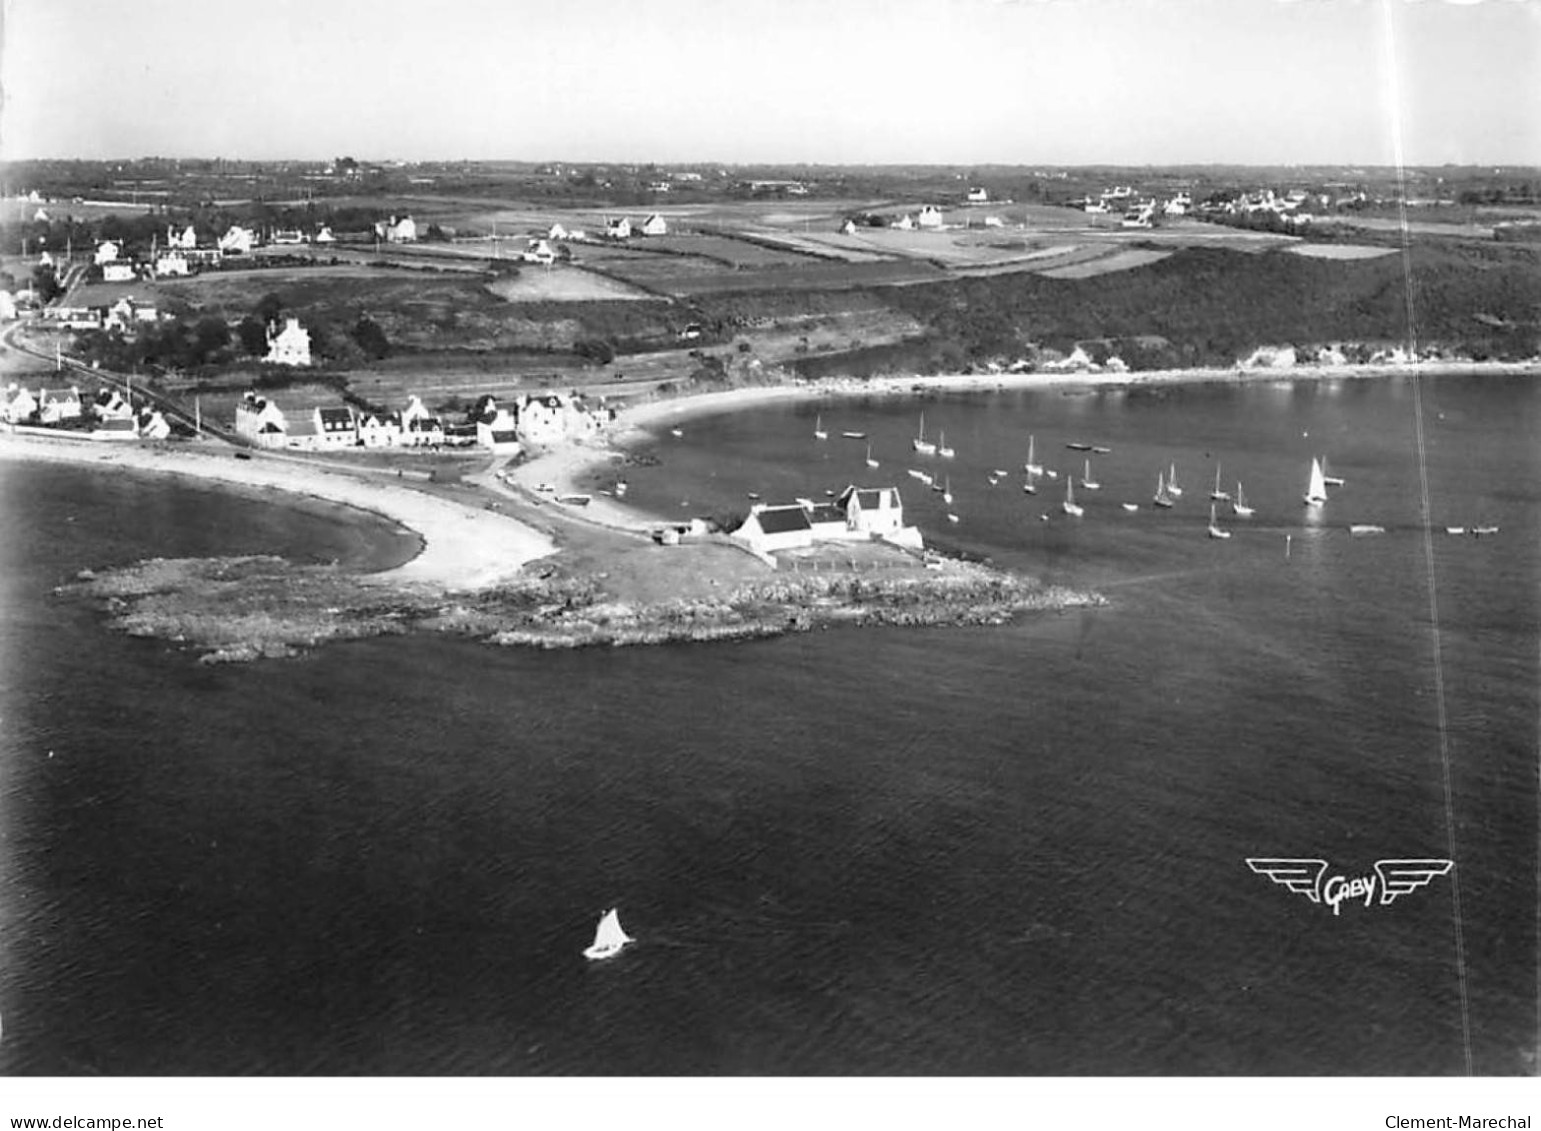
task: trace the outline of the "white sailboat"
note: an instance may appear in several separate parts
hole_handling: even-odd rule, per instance
[[[956,453],[954,449],[946,445],[945,438],[945,432],[940,432],[936,451],[939,456],[945,458],[954,458]]]
[[[924,434],[924,416],[922,412],[920,418],[917,436],[912,441],[912,447],[918,454],[935,454],[937,450],[936,444],[925,439]]]
[[[867,449],[865,461],[866,465],[870,468],[875,468],[879,467],[879,461],[873,458],[870,441],[867,445]]]
[[[1229,493],[1222,490],[1221,485],[1221,467],[1217,460],[1215,484],[1210,496],[1212,500],[1219,501],[1229,501],[1231,497]]]
[[[583,951],[585,957],[591,960],[600,960],[610,958],[617,954],[628,944],[636,940],[625,933],[619,922],[617,909],[611,908],[603,915],[598,924],[593,943]]]
[[[951,505],[953,501],[953,496],[950,489],[950,475],[945,480],[944,489],[942,495],[944,503]]]
[[[1098,490],[1101,486],[1100,482],[1093,480],[1090,469],[1090,462],[1088,457],[1085,462],[1082,483],[1083,488],[1087,490]]]
[[[1036,494],[1038,489],[1035,483],[1030,479],[1023,483],[1023,491],[1028,494]]]
[[[1163,474],[1158,471],[1158,487],[1152,501],[1155,506],[1163,508],[1170,508],[1175,504],[1169,493]]]
[[[1035,461],[1035,437],[1030,433],[1028,457],[1023,469],[1029,476],[1040,476],[1044,474],[1044,467]]]
[[[1166,493],[1174,499],[1182,496],[1183,489],[1178,485],[1174,462],[1170,467],[1166,483]]]
[[[1230,539],[1231,533],[1218,527],[1216,515],[1216,504],[1212,502],[1210,520],[1208,528],[1208,534],[1210,538],[1217,539]]]
[[[815,438],[819,440],[827,440],[828,436],[828,432],[823,428],[821,415],[816,416],[814,434]]]
[[[1066,499],[1062,504],[1062,508],[1065,514],[1077,517],[1084,515],[1084,509],[1075,503],[1073,490],[1074,482],[1072,477],[1066,476]]]
[[[1238,480],[1235,498],[1232,504],[1232,513],[1239,517],[1252,517],[1256,509],[1246,503],[1241,484]]]
[[[1319,459],[1313,458],[1310,477],[1307,490],[1303,498],[1304,503],[1309,506],[1323,505],[1327,500],[1325,480]]]

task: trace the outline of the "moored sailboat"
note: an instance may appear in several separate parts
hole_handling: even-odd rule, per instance
[[[1313,458],[1308,488],[1303,498],[1304,503],[1309,506],[1323,505],[1327,500],[1325,480],[1319,459]]]
[[[1024,471],[1031,476],[1036,476],[1043,475],[1044,471],[1043,466],[1035,461],[1035,437],[1030,434],[1029,443],[1029,450],[1027,460],[1024,466]]]
[[[875,468],[879,467],[879,462],[872,455],[872,451],[870,441],[867,446],[865,462],[869,468]]]
[[[945,438],[945,432],[940,432],[936,450],[937,454],[941,457],[946,458],[954,458],[956,453],[954,449],[946,445]]]
[[[1173,462],[1170,467],[1166,483],[1166,491],[1169,496],[1175,499],[1181,496],[1183,492],[1182,488],[1178,485],[1175,467],[1175,462]]]
[[[1231,533],[1218,527],[1216,513],[1216,503],[1212,502],[1210,519],[1207,532],[1209,537],[1213,539],[1230,539]]]
[[[1174,505],[1174,501],[1169,493],[1163,473],[1158,472],[1158,486],[1152,501],[1155,506],[1163,508],[1170,508]]]
[[[1232,504],[1232,513],[1239,517],[1252,517],[1256,510],[1246,503],[1241,484],[1238,480],[1235,498]]]
[[[1090,467],[1090,461],[1088,457],[1085,461],[1082,481],[1082,486],[1087,490],[1099,490],[1101,486],[1100,482],[1096,481],[1092,478]]]
[[[821,440],[827,440],[828,436],[828,432],[823,428],[821,415],[816,417],[816,422],[814,432],[815,438]]]
[[[1343,478],[1331,474],[1328,465],[1327,459],[1324,456],[1322,460],[1323,482],[1329,486],[1343,486],[1345,482]]]
[[[1229,501],[1231,497],[1229,493],[1222,490],[1221,485],[1221,468],[1219,462],[1217,461],[1215,485],[1210,494],[1211,499],[1215,501]]]
[[[912,441],[913,450],[921,454],[935,454],[937,449],[935,443],[926,440],[924,434],[924,414],[921,413],[917,435]]]
[[[1084,509],[1074,502],[1074,482],[1072,477],[1066,476],[1066,498],[1062,504],[1062,508],[1065,514],[1077,517],[1084,515]]]

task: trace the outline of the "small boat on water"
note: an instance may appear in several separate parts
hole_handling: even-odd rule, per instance
[[[1307,490],[1302,499],[1307,506],[1317,506],[1323,504],[1327,501],[1326,486],[1322,468],[1319,460],[1313,458],[1310,476]]]
[[[1099,490],[1101,486],[1100,482],[1094,480],[1091,474],[1089,457],[1085,462],[1082,483],[1083,488],[1087,490]]]
[[[1376,535],[1385,533],[1385,529],[1383,526],[1371,524],[1351,524],[1349,528],[1351,535],[1358,536]]]
[[[814,437],[819,440],[827,440],[828,436],[828,432],[823,428],[821,416],[817,416],[814,432]]]
[[[759,500],[761,497],[760,493],[751,491],[747,493],[747,497],[751,500]]]
[[[1323,481],[1327,486],[1343,486],[1345,482],[1343,478],[1330,474],[1328,466],[1328,462],[1324,457],[1322,461]]]
[[[1496,525],[1487,525],[1483,526],[1475,526],[1471,528],[1471,534],[1475,537],[1497,534],[1500,528]]]
[[[943,458],[954,458],[956,454],[954,449],[946,445],[945,438],[945,432],[940,432],[936,450],[939,456]]]
[[[1166,491],[1173,499],[1181,497],[1183,489],[1178,485],[1174,462],[1170,467],[1166,483]]]
[[[1127,512],[1137,512],[1139,508],[1138,504],[1130,503],[1125,502],[1121,504],[1123,510]]]
[[[1231,497],[1229,493],[1222,490],[1221,485],[1221,467],[1217,460],[1215,485],[1210,494],[1210,498],[1215,501],[1229,501]]]
[[[845,438],[854,439],[866,439],[866,433],[862,431],[843,431],[841,435]]]
[[[1023,491],[1028,494],[1036,494],[1038,490],[1037,486],[1030,479],[1023,484]]]
[[[960,520],[957,515],[949,512],[946,516],[947,520],[952,523],[958,523]]]
[[[1446,526],[1446,534],[1455,536],[1464,535],[1467,533],[1465,526]]]
[[[992,469],[991,474],[996,478],[1004,478],[1008,476],[1009,472],[1003,469]]]
[[[584,956],[591,960],[603,960],[614,956],[635,939],[626,933],[619,922],[617,909],[611,908],[605,912],[599,921],[593,943],[583,951]]]
[[[674,428],[670,430],[670,434],[675,437],[682,437],[683,433],[682,429],[678,428]]]
[[[937,448],[935,443],[926,440],[924,436],[924,416],[922,412],[917,435],[912,441],[912,449],[921,454],[936,454]]]
[[[909,469],[908,474],[919,481],[928,485],[932,483],[933,478],[929,473],[914,469]]]
[[[1066,497],[1062,505],[1063,512],[1068,515],[1078,517],[1084,515],[1084,508],[1074,502],[1074,480],[1067,476],[1066,483]]]
[[[1058,479],[1059,475],[1058,471],[1045,468],[1043,474],[1049,479],[1054,480]]]
[[[1256,509],[1246,503],[1241,484],[1238,480],[1235,498],[1232,504],[1232,513],[1239,517],[1252,517]]]
[[[587,494],[567,494],[556,496],[556,501],[567,505],[578,506],[587,506],[591,501],[591,496]]]
[[[1095,454],[1110,454],[1112,450],[1110,447],[1102,446],[1092,446],[1091,451]]]
[[[1071,450],[1087,452],[1091,451],[1093,446],[1091,444],[1077,441],[1066,442],[1066,448]]]
[[[873,458],[870,441],[867,446],[865,462],[867,467],[875,469],[879,467],[879,461]]]
[[[1044,467],[1035,461],[1035,437],[1030,434],[1029,443],[1029,450],[1027,460],[1024,466],[1024,471],[1031,476],[1044,475]]]
[[[1158,486],[1152,501],[1155,506],[1163,508],[1170,508],[1175,504],[1169,492],[1163,474],[1158,471]]]
[[[1230,539],[1231,533],[1218,527],[1216,515],[1216,504],[1212,502],[1210,519],[1207,532],[1209,537],[1213,539]]]

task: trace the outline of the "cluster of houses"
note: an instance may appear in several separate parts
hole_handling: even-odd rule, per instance
[[[805,548],[821,543],[881,540],[916,550],[924,548],[918,528],[905,525],[901,498],[896,486],[869,488],[850,485],[832,502],[819,503],[809,499],[800,499],[788,504],[755,504],[741,526],[730,535],[758,554]]]
[[[611,239],[627,239],[636,235],[651,236],[662,236],[668,233],[667,221],[660,215],[655,212],[638,224],[634,224],[629,217],[610,217],[605,220],[605,237]]]
[[[501,406],[492,396],[483,396],[465,424],[449,424],[427,409],[415,394],[401,412],[364,413],[346,405],[313,408],[291,418],[273,400],[249,391],[236,406],[235,432],[257,447],[314,450],[412,447],[479,446],[501,454],[516,454],[528,446],[546,446],[593,435],[613,418],[613,411],[591,405],[583,398],[558,394],[528,394]]]
[[[9,425],[68,429],[95,439],[117,440],[166,439],[171,433],[171,427],[159,410],[149,406],[136,407],[117,389],[103,388],[91,402],[83,402],[78,387],[63,389],[40,388],[36,393],[12,382],[0,394],[0,420]]]
[[[927,231],[938,231],[961,225],[947,223],[941,208],[927,203],[914,213],[903,213],[888,220],[886,226],[891,229],[906,231],[922,230]],[[972,227],[999,228],[1005,226],[1002,217],[991,215],[984,217],[982,221],[970,219],[967,226]],[[861,227],[854,218],[846,218],[838,229],[843,235],[856,235]],[[973,193],[985,193],[984,189],[975,189],[970,192],[970,203],[987,203],[987,195],[974,200]]]

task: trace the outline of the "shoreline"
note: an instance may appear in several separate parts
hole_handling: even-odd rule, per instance
[[[85,467],[105,466],[155,474],[165,474],[256,491],[270,489],[348,507],[382,519],[415,535],[422,547],[411,559],[394,568],[357,575],[368,583],[423,585],[450,590],[480,590],[517,576],[524,564],[556,552],[554,540],[513,518],[384,481],[370,481],[348,471],[270,459],[254,453],[250,460],[237,461],[229,447],[218,450],[171,446],[103,445],[81,440],[26,435],[0,430],[0,466],[10,460],[64,463]]]
[[[507,478],[524,490],[515,497],[544,501],[536,486],[550,483],[555,495],[589,493],[578,480],[626,458],[632,448],[656,438],[658,428],[696,418],[778,404],[869,397],[898,398],[936,392],[983,393],[1013,390],[1118,389],[1146,387],[1384,378],[1396,376],[1475,375],[1512,376],[1541,375],[1541,362],[1429,362],[1414,364],[1299,366],[1274,368],[1184,369],[1133,372],[1001,373],[879,377],[870,379],[838,378],[687,393],[622,407],[614,428],[597,440],[554,447],[507,471]],[[639,534],[679,521],[678,516],[654,515],[606,496],[592,495],[590,503],[580,511],[553,503],[554,511],[576,521]]]

